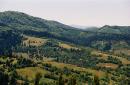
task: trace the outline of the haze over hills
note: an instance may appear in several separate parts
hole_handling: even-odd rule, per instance
[[[47,20],[36,17],[34,17],[24,13],[13,11],[6,11],[4,12],[0,12],[0,53],[1,57],[0,58],[0,79],[6,78],[2,81],[0,80],[0,84],[5,85],[9,85],[7,84],[14,85],[22,84],[31,85],[83,85],[87,84],[94,85],[122,85],[122,81],[124,85],[129,85],[129,81],[130,55],[130,26],[112,26],[106,25],[99,28],[93,27],[86,29],[78,29],[74,27],[69,26],[56,21]],[[4,82],[8,80],[10,82]],[[27,73],[32,73],[31,75]]]
[[[81,29],[89,29],[93,28],[91,29],[95,28],[99,28],[100,27],[92,26],[87,26],[75,25],[70,25],[70,26]]]
[[[74,25],[69,25],[76,28],[78,28],[82,29],[86,28],[86,26]]]

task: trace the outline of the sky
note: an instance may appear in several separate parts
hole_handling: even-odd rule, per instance
[[[26,13],[33,16],[39,17],[45,19],[58,21],[65,24],[69,25],[73,25],[92,26],[96,26],[111,25],[130,26],[130,0],[0,0],[0,10],[1,12],[6,11],[17,11]]]

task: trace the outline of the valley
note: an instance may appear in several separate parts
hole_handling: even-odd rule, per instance
[[[93,29],[89,30],[84,30],[75,28],[61,23],[56,21],[47,20],[31,16],[24,13],[11,11],[4,12],[0,12],[0,84],[5,85],[130,85],[130,73],[129,75],[130,68],[130,57],[129,53],[130,49],[130,26],[109,26],[107,25],[100,28]]]

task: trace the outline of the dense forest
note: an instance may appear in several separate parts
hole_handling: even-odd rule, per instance
[[[47,20],[31,16],[24,13],[11,11],[4,12],[0,12],[0,85],[130,85],[130,76],[129,72],[130,68],[130,26],[108,26],[108,25],[98,28],[91,30],[85,30],[79,29],[54,21]]]

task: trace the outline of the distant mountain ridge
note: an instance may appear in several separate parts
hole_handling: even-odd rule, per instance
[[[24,13],[15,11],[6,11],[4,12],[0,12],[0,25],[17,26],[14,28],[20,29],[20,27],[23,31],[24,29],[27,30],[27,29],[31,30],[29,29],[44,31],[53,31],[53,33],[56,29],[56,31],[63,31],[68,29],[71,30],[71,29],[78,30],[74,28],[77,27],[72,25],[72,28],[71,25],[69,26],[56,21],[47,20],[36,17],[34,17]],[[129,35],[130,31],[130,26],[112,26],[106,25],[98,29],[97,27],[86,27],[86,31],[87,30],[95,31],[96,28],[96,32],[109,33],[121,34],[122,33],[126,34],[127,32]],[[28,28],[21,28],[22,24],[24,26],[28,26]],[[85,27],[84,25],[83,27]],[[55,28],[55,30],[53,29]]]
[[[102,27],[96,32],[108,33],[121,34],[130,34],[130,26],[112,26],[106,25]]]

